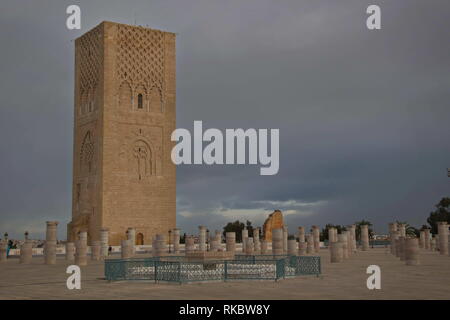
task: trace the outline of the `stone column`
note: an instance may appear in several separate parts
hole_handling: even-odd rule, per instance
[[[226,251],[233,252],[237,251],[236,250],[236,233],[234,232],[226,232]]]
[[[401,261],[405,261],[406,260],[405,253],[405,242],[406,238],[402,236],[400,236],[399,239],[399,256]]]
[[[180,229],[176,228],[174,228],[172,234],[173,234],[173,238],[174,252],[175,254],[179,254],[180,252]]]
[[[261,250],[260,240],[259,237],[259,228],[257,227],[253,229],[253,236],[254,248],[254,252],[257,254],[259,254]]]
[[[185,241],[185,252],[186,254],[191,253],[195,251],[195,240],[193,236],[186,236]]]
[[[298,226],[298,232],[299,244],[300,242],[304,242],[306,241],[305,238],[305,232],[304,227],[300,226],[299,228]]]
[[[398,253],[398,249],[397,247],[398,243],[399,233],[398,231],[393,231],[391,242],[391,250],[393,250],[393,255],[396,255],[394,256],[399,257]]]
[[[436,238],[432,238],[430,241],[430,250],[432,251],[436,251]]]
[[[47,221],[46,224],[47,225],[46,232],[46,241],[44,246],[45,260],[45,264],[51,265],[56,263],[56,258],[57,236],[57,228],[58,222],[56,221]]]
[[[356,235],[356,225],[354,224],[350,225],[351,229],[350,231],[352,240],[351,247],[352,251],[355,253],[357,252]]]
[[[153,250],[154,254],[152,255],[157,256],[162,256],[166,253],[167,249],[167,245],[166,241],[165,236],[164,234],[157,234],[155,240],[155,250]]]
[[[136,229],[131,227],[127,229],[127,240],[129,240],[130,250],[131,248],[131,254],[133,255],[135,254],[136,236]]]
[[[329,247],[331,247],[331,243],[336,241],[334,237],[334,229],[336,228],[332,227],[329,227],[328,230],[328,242]]]
[[[283,253],[286,254],[288,249],[288,229],[287,225],[284,225],[283,228]]]
[[[245,243],[248,237],[248,229],[246,229],[246,226],[242,231],[242,252],[246,253],[246,245]]]
[[[76,242],[75,264],[79,266],[83,266],[87,265],[87,232],[80,232],[79,234],[79,238]]]
[[[313,237],[314,245],[314,251],[315,253],[319,253],[320,247],[320,231],[319,227],[314,225],[315,226],[312,226]]]
[[[367,251],[369,248],[369,236],[368,225],[361,225],[361,237],[362,251]]]
[[[419,242],[417,238],[405,238],[405,243],[404,241],[405,246],[404,250],[405,254],[405,261],[406,265],[419,265]]]
[[[439,253],[442,255],[448,255],[449,251],[448,250],[448,227],[447,222],[443,221],[439,222],[438,223],[439,243]]]
[[[215,236],[211,236],[209,241],[210,245],[210,249],[209,250],[213,252],[214,252],[218,251],[219,247],[219,242],[217,241]]]
[[[352,244],[353,244],[351,228],[351,226],[347,226],[347,230],[343,232],[345,232],[347,236],[347,240],[348,254],[350,257],[353,253]]]
[[[298,245],[298,255],[300,255],[301,256],[306,255],[307,249],[307,243],[305,242],[299,242]]]
[[[406,237],[406,224],[398,224],[398,230],[400,233],[400,237]]]
[[[71,242],[67,242],[66,245],[66,260],[69,261],[74,261],[75,259],[75,243]]]
[[[266,240],[262,240],[261,243],[261,254],[263,255],[268,253],[268,242]]]
[[[275,255],[281,255],[284,253],[283,250],[283,229],[279,228],[280,229],[273,229],[272,232],[272,253]]]
[[[91,250],[91,258],[93,261],[97,261],[101,260],[101,248],[102,244],[101,241],[92,241]]]
[[[342,232],[342,233],[338,235],[338,240],[342,247],[343,257],[343,259],[348,259],[349,255],[348,254],[348,243],[347,236],[346,232]]]
[[[338,241],[334,242],[331,242],[330,245],[331,245],[330,250],[330,261],[331,263],[335,263],[342,262],[343,260],[344,253],[343,252],[343,246],[342,242],[336,242]]]
[[[246,248],[246,252],[245,250],[246,255],[253,255],[254,253],[254,244],[253,239],[252,237],[248,237],[245,242]]]
[[[7,260],[7,241],[3,240],[0,240],[0,262],[6,262]]]
[[[439,234],[436,234],[435,237],[435,251],[439,251],[439,245],[440,243],[439,238]]]
[[[298,256],[298,252],[297,247],[298,249],[297,241],[294,239],[290,240],[288,240],[288,255]]]
[[[101,250],[101,256],[103,257],[107,257],[109,254],[109,229],[107,228],[102,228],[100,232]]]
[[[126,240],[121,240],[121,258],[124,259],[128,259],[132,257],[132,243],[129,238]]]
[[[28,240],[25,240],[20,249],[20,263],[23,264],[30,264],[32,260],[32,242]]]
[[[426,229],[424,230],[425,236],[424,235],[425,239],[425,248],[426,250],[430,250],[431,248],[430,230],[431,229]]]
[[[389,230],[390,246],[390,250],[391,254],[395,255],[395,235],[397,231],[397,223],[393,222],[391,223],[389,223]]]
[[[206,232],[207,228],[204,226],[199,226],[199,251],[206,251]]]
[[[424,249],[425,247],[425,231],[421,230],[423,231],[420,231],[419,243],[419,247],[420,249]]]
[[[306,253],[309,254],[313,254],[314,252],[314,239],[313,234],[310,233],[306,235],[307,244],[306,249]]]

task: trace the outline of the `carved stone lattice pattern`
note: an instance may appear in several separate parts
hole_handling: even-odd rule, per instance
[[[140,27],[131,27],[122,25],[118,25],[117,36],[117,73],[119,81],[119,85],[126,81],[134,86],[143,85],[148,88],[157,87],[163,94],[165,85],[164,80],[164,33],[158,30],[153,30]]]
[[[96,27],[87,33],[82,37],[79,38],[78,55],[77,59],[79,68],[79,82],[81,94],[88,92],[89,89],[94,89],[98,84],[102,63],[103,65],[102,42],[102,35],[100,27]]]
[[[85,165],[90,166],[91,163],[93,159],[94,151],[94,145],[92,141],[91,140],[91,135],[90,131],[88,131],[85,136],[82,143],[80,154],[80,162],[81,166]]]

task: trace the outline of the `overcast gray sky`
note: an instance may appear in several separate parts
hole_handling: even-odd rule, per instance
[[[276,176],[259,176],[259,166],[179,166],[177,170],[177,223],[186,233],[197,232],[197,225],[204,224],[211,229],[221,229],[227,221],[248,219],[258,226],[274,208],[284,211],[291,234],[300,225],[348,224],[361,219],[371,220],[377,232],[386,232],[386,224],[394,219],[405,220],[416,226],[422,225],[435,204],[444,196],[449,196],[450,180],[446,175],[446,168],[450,166],[450,75],[450,2],[446,0],[392,0],[388,1],[336,0],[253,0],[69,1],[3,0],[0,5],[0,233],[7,231],[14,237],[20,237],[28,229],[34,237],[42,237],[46,220],[60,220],[59,237],[65,238],[66,224],[71,218],[71,195],[74,71],[74,39],[104,20],[143,25],[177,33],[177,126],[192,130],[193,120],[202,120],[204,128],[280,128],[280,171]],[[382,30],[370,31],[365,27],[366,9],[369,4],[379,4],[382,11]],[[81,5],[82,30],[66,30],[66,7],[71,4]]]

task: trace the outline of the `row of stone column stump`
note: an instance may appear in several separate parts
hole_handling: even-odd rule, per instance
[[[420,264],[419,254],[420,256],[420,249],[434,251],[438,251],[442,255],[450,255],[449,248],[449,227],[447,222],[438,222],[438,234],[432,237],[430,233],[430,229],[421,230],[420,233],[419,238],[406,235],[406,225],[394,222],[389,224],[389,230],[391,242],[390,252],[397,257],[407,265],[416,265]]]
[[[249,255],[257,254],[292,255],[305,255],[318,254],[320,247],[320,230],[318,226],[312,226],[312,233],[305,234],[304,227],[298,227],[298,242],[294,239],[288,240],[288,234],[287,225],[285,227],[272,230],[272,249],[269,251],[269,242],[259,238],[260,229],[255,227],[251,238],[246,228],[242,232],[242,253]],[[443,255],[450,255],[449,248],[449,225],[445,222],[438,222],[438,234],[432,239],[429,229],[421,231],[419,238],[407,237],[405,224],[389,223],[389,230],[391,242],[390,252],[408,265],[419,265],[419,248],[433,251],[437,250]],[[343,262],[357,251],[356,236],[356,225],[351,225],[339,234],[334,226],[328,229],[330,260],[333,263]],[[197,247],[193,236],[185,236],[185,254],[200,251],[222,251],[222,232],[216,231],[209,239],[209,248],[207,248],[207,230],[205,226],[199,226],[199,242]],[[80,266],[86,265],[88,261],[88,247],[87,232],[80,232],[78,241],[66,243],[66,260],[71,261]],[[58,222],[54,221],[47,222],[46,237],[44,248],[44,256],[45,264],[56,264],[57,228]],[[100,261],[109,255],[109,234],[108,229],[102,229],[100,235],[101,240],[92,242],[90,247],[91,251],[91,260]],[[127,231],[127,239],[121,241],[121,258],[128,259],[135,255],[135,240],[136,230],[130,227]],[[152,244],[152,256],[164,256],[167,252],[167,242],[164,234],[159,234],[154,237]],[[32,255],[32,242],[26,239],[20,250],[20,263],[27,264],[31,263]],[[170,243],[173,244],[173,254],[180,254],[180,229],[172,229]],[[225,241],[225,250],[236,252],[236,232],[226,232]],[[361,251],[369,250],[369,238],[368,225],[361,225]],[[6,261],[6,244],[3,240],[0,244],[0,261]]]

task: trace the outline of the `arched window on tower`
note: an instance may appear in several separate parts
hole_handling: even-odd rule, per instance
[[[142,94],[138,94],[138,109],[143,109],[143,96]]]

